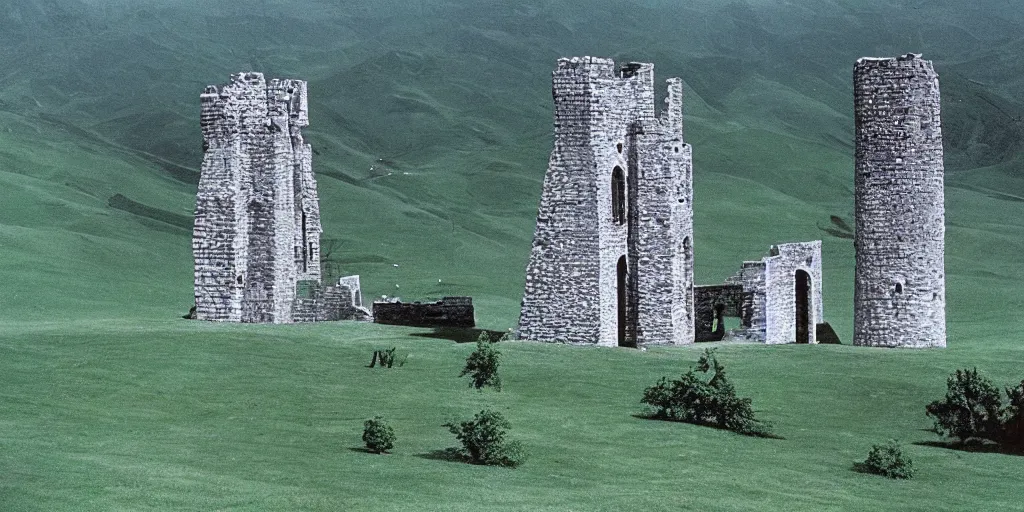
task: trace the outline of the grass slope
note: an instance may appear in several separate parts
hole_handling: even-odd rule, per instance
[[[963,344],[943,351],[890,351],[837,346],[721,346],[720,355],[742,395],[751,396],[760,417],[772,421],[784,440],[755,439],[697,426],[639,419],[641,391],[663,375],[678,375],[697,360],[699,348],[640,351],[516,343],[502,344],[504,391],[475,392],[457,374],[473,345],[420,337],[423,331],[370,325],[225,326],[180,321],[147,324],[81,322],[70,326],[42,324],[2,338],[4,415],[0,422],[0,508],[7,510],[731,510],[1019,510],[1021,457],[960,452],[917,444],[935,441],[923,404],[942,395],[948,369],[976,364],[999,383],[1019,377],[1020,344],[992,342],[988,353]],[[525,443],[531,458],[517,470],[481,467],[443,460],[435,453],[456,443],[441,423],[467,418],[486,406],[500,410],[514,423],[509,435]],[[896,482],[852,470],[873,443],[892,437],[904,440],[919,472],[913,481]],[[393,455],[379,456],[360,452],[362,421],[379,413],[392,421],[399,439]],[[410,354],[405,366],[388,370],[366,368],[373,348],[396,346]]]
[[[0,509],[477,510],[484,508],[546,510],[678,509],[721,510],[1011,509],[1019,506],[1024,458],[909,445],[920,476],[897,484],[851,471],[872,444],[894,436],[910,443],[934,440],[922,406],[941,395],[946,374],[976,364],[999,384],[1019,380],[1024,276],[1024,103],[1024,14],[1002,0],[972,2],[899,0],[626,2],[600,0],[582,8],[566,0],[415,2],[128,0],[8,0],[0,15],[0,282]],[[787,440],[771,441],[634,418],[641,390],[661,376],[682,372],[698,355],[697,349],[593,350],[525,344],[507,345],[506,392],[475,394],[454,377],[471,347],[414,335],[419,331],[365,325],[269,326],[206,325],[177,320],[193,301],[189,228],[199,167],[198,92],[242,69],[310,79],[311,127],[325,233],[344,272],[361,274],[367,297],[388,294],[418,299],[458,293],[474,296],[481,327],[503,330],[516,322],[541,181],[551,145],[550,71],[558,56],[587,54],[656,62],[660,79],[680,75],[685,80],[686,138],[695,146],[695,272],[699,283],[718,282],[777,242],[824,239],[825,314],[848,344],[852,333],[853,245],[823,232],[833,214],[852,222],[852,64],[857,57],[912,52],[934,59],[942,81],[946,152],[948,350],[909,353],[836,347],[724,346],[722,355],[736,384]],[[533,458],[516,472],[433,460],[429,454],[454,442],[439,424],[474,413],[487,403],[506,412]],[[394,421],[401,443],[394,456],[376,457],[356,451],[362,421],[380,412]],[[409,365],[386,373],[363,368],[373,348],[394,345],[412,353]]]

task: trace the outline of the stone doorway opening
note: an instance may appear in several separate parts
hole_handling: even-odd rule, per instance
[[[619,347],[629,346],[626,338],[627,326],[627,316],[626,311],[627,299],[627,262],[625,256],[621,256],[618,261],[617,266],[617,326],[618,330],[617,339],[617,343]]]
[[[799,344],[806,344],[810,343],[810,288],[811,286],[809,274],[803,270],[797,270],[795,274],[795,342]]]

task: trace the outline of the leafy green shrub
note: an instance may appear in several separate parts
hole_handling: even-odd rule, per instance
[[[695,372],[692,368],[677,380],[669,381],[665,378],[645,390],[641,402],[654,408],[652,418],[711,426],[747,435],[766,437],[772,437],[771,425],[758,421],[754,416],[751,399],[737,397],[734,387],[727,377],[724,366],[718,362],[713,349],[707,349],[699,360]],[[698,373],[711,375],[710,379],[704,380]]]
[[[471,385],[478,390],[488,386],[494,387],[497,391],[501,391],[501,381],[498,371],[500,360],[500,353],[494,345],[487,333],[481,333],[478,339],[476,350],[467,357],[465,366],[459,377],[469,375],[471,379]]]
[[[457,424],[449,423],[444,425],[462,443],[462,449],[458,451],[465,459],[474,464],[516,467],[522,464],[527,457],[521,444],[517,441],[505,441],[506,429],[510,428],[510,424],[498,411],[484,410],[474,416],[473,420],[461,422]]]
[[[864,471],[894,479],[910,479],[913,475],[914,470],[912,461],[909,456],[905,454],[899,442],[895,440],[891,440],[881,445],[874,445],[868,455],[867,459],[860,466]]]
[[[364,422],[364,429],[362,437],[367,449],[371,452],[381,454],[393,449],[396,436],[391,426],[382,417],[378,416]]]
[[[945,398],[928,404],[926,408],[927,415],[934,417],[936,431],[941,435],[958,438],[961,443],[972,439],[997,441],[1002,437],[1001,410],[1001,398],[999,389],[975,369],[958,370],[947,379],[947,392]]]
[[[1024,381],[1023,379],[1018,387],[1005,388],[1008,396],[1008,405],[1003,411],[1003,440],[1007,445],[1020,449],[1024,449]]]

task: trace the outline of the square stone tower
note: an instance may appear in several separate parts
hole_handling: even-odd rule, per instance
[[[268,83],[261,73],[240,73],[232,76],[230,83],[221,87],[209,86],[201,96],[204,155],[196,206],[194,236],[196,318],[203,320],[282,323],[291,322],[297,282],[302,280],[320,281],[319,249],[321,229],[316,185],[311,166],[311,147],[303,142],[301,129],[308,124],[307,83],[299,80],[272,80]]]
[[[555,141],[544,182],[519,324],[520,339],[612,346],[693,343],[692,163],[690,146],[683,142],[682,113],[682,82],[678,79],[668,80],[667,110],[656,117],[653,64],[632,62],[617,69],[612,60],[586,57],[559,60],[552,79],[555,110]]]

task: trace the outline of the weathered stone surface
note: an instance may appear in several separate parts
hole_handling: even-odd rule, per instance
[[[752,319],[754,294],[744,289],[742,284],[726,284],[722,285],[706,285],[694,287],[695,327],[695,340],[699,342],[723,340],[726,334],[723,322],[724,317],[731,317],[740,318],[742,328],[750,329]]]
[[[692,222],[691,148],[683,142],[681,80],[668,80],[667,111],[655,117],[653,64],[629,63],[617,70],[612,60],[585,57],[560,60],[553,74],[553,97],[555,105],[555,141],[545,178],[527,276],[518,332],[520,339],[614,346],[659,343],[693,343]]]
[[[944,259],[944,185],[939,83],[931,62],[911,54],[899,58],[859,59],[854,69],[856,140],[855,204],[856,222],[856,261],[854,310],[854,345],[896,347],[942,347],[946,346]]]
[[[314,281],[299,282],[299,293],[293,309],[293,322],[308,322],[350,320],[372,320],[372,315],[363,305],[359,276],[348,276],[341,278],[335,285],[323,286],[320,282]]]
[[[821,258],[821,240],[813,242],[780,244],[771,248],[770,255],[762,260],[765,264],[765,289],[764,300],[765,322],[765,343],[771,344],[792,343],[815,343],[816,332],[815,325],[823,321]],[[806,276],[807,281],[806,298],[801,305],[798,287],[800,275]],[[808,308],[804,320],[798,324],[801,306]],[[800,338],[802,331],[805,336]]]
[[[194,238],[196,317],[200,320],[291,323],[298,307],[300,318],[309,316],[296,296],[296,286],[301,280],[319,284],[321,228],[316,184],[311,165],[312,148],[302,140],[302,128],[308,125],[307,85],[301,80],[266,80],[261,73],[238,73],[224,87],[208,86],[202,95],[201,125],[204,137],[204,156],[195,212]],[[320,297],[338,296],[317,307],[330,309],[341,306],[343,295],[358,294],[358,277],[354,286],[348,282],[348,293],[326,287]]]
[[[740,270],[723,285],[701,286],[695,288],[695,300],[697,315],[695,330],[698,341],[711,341],[724,338],[743,339],[770,344],[797,343],[816,343],[816,326],[823,322],[821,255],[821,241],[789,243],[772,246],[768,255],[761,260],[744,262]],[[720,307],[722,316],[740,317],[742,327],[726,333],[717,333],[711,329]]]
[[[404,303],[396,301],[374,301],[373,306],[373,318],[375,323],[422,327],[463,327],[468,328],[475,327],[475,315],[471,297],[444,297],[439,301],[431,303]]]

